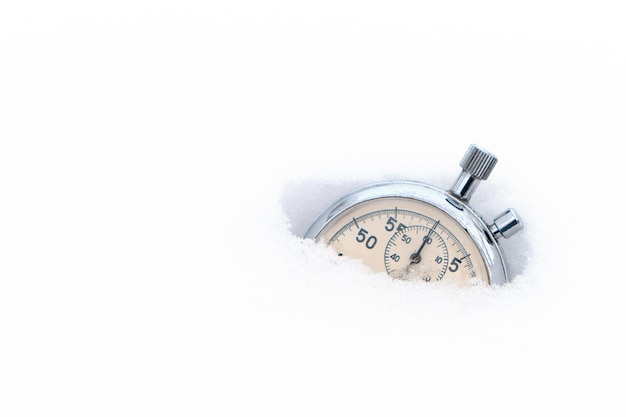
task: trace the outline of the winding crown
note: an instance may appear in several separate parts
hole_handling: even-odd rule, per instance
[[[467,151],[460,163],[462,169],[477,179],[482,180],[486,180],[489,176],[498,161],[497,157],[474,144],[472,144]]]

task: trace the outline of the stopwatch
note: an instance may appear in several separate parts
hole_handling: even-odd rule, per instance
[[[503,284],[510,281],[507,265],[502,249],[498,242],[502,238],[508,238],[523,229],[523,223],[516,211],[510,208],[504,211],[488,224],[482,218],[468,203],[481,181],[489,177],[498,160],[496,156],[473,143],[460,161],[461,172],[449,190],[416,181],[389,181],[372,184],[358,189],[345,195],[323,211],[311,225],[304,237],[329,245],[338,255],[358,259],[375,272],[385,272],[393,278],[407,280],[421,280],[427,282],[450,281],[460,285]]]

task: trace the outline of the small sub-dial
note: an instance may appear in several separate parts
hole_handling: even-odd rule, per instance
[[[385,250],[384,259],[386,270],[391,277],[402,279],[421,279],[428,282],[432,280],[442,280],[448,268],[448,251],[445,241],[436,230],[439,225],[439,220],[431,225],[415,225],[406,227],[396,232],[390,239]]]

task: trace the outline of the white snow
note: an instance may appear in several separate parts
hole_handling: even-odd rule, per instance
[[[316,2],[111,2],[99,5],[76,2],[16,2],[1,7],[0,20],[0,415],[133,415],[462,415],[624,415],[626,331],[621,144],[626,136],[626,31],[619,2],[578,3],[547,1],[508,5],[497,2]],[[516,278],[503,287],[466,289],[393,280],[300,238],[324,205],[359,185],[387,179],[413,179],[448,188],[459,172],[458,162],[471,142],[495,152],[501,161],[471,201],[487,220],[512,206],[524,217],[526,229],[503,244]]]

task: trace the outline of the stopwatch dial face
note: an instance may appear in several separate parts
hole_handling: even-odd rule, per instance
[[[454,281],[461,285],[471,285],[481,282],[489,283],[487,268],[478,248],[465,229],[446,213],[432,205],[418,200],[407,198],[385,197],[364,202],[353,206],[331,221],[320,233],[320,238],[336,251],[339,255],[359,259],[376,272],[385,272],[395,278],[409,280],[419,279],[427,282]]]

